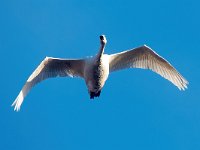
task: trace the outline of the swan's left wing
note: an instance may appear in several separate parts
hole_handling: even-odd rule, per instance
[[[109,56],[109,68],[110,72],[116,71],[121,69],[130,68],[136,68],[149,69],[155,72],[171,82],[181,90],[183,90],[186,88],[187,88],[188,81],[173,67],[170,63],[160,56],[150,48],[149,47],[144,45],[144,46],[139,47],[128,51],[123,51],[123,52],[110,55]]]
[[[62,59],[58,58],[46,57],[35,70],[30,76],[23,87],[19,94],[13,103],[12,106],[14,106],[14,110],[19,111],[21,105],[25,97],[31,89],[34,86],[40,82],[46,79],[56,77],[75,77],[73,76],[83,77],[83,73],[84,69],[85,61],[84,59],[76,59],[78,60],[72,59]]]

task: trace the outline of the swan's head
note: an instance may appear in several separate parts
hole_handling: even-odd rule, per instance
[[[100,43],[103,45],[105,45],[107,42],[105,35],[100,35]]]

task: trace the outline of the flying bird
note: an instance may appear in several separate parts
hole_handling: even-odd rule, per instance
[[[123,69],[132,68],[136,68],[149,69],[156,73],[160,75],[171,82],[181,90],[186,90],[188,82],[169,62],[159,55],[149,47],[145,45],[129,50],[114,54],[109,55],[104,53],[105,46],[107,42],[105,35],[100,35],[100,48],[98,52],[95,56],[83,59],[65,59],[49,57],[46,57],[29,77],[19,94],[11,106],[14,106],[14,110],[19,111],[22,103],[25,97],[31,89],[34,86],[40,82],[46,79],[56,77],[79,77],[84,79],[88,89],[90,95],[90,99],[94,99],[95,97],[99,97],[102,89],[107,79],[108,79],[109,73]]]

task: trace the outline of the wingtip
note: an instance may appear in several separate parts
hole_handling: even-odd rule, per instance
[[[20,108],[21,107],[17,106],[14,102],[11,106],[12,107],[14,107],[14,111],[19,112]]]
[[[12,103],[11,107],[14,107],[14,111],[18,112],[20,109],[21,104],[19,102],[19,97],[17,97],[15,101]]]
[[[178,87],[180,91],[184,91],[188,89],[187,83],[188,84],[187,82],[186,84],[185,84],[180,87]]]

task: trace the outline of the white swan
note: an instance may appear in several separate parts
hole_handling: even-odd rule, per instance
[[[25,84],[14,102],[13,102],[12,106],[14,106],[14,110],[19,111],[22,103],[25,97],[33,86],[42,81],[48,78],[57,77],[75,77],[75,76],[83,78],[85,80],[91,99],[95,97],[99,97],[102,89],[107,79],[110,72],[116,71],[121,69],[130,68],[136,68],[149,69],[157,73],[166,79],[170,81],[181,90],[184,90],[187,86],[188,82],[172,65],[146,45],[126,51],[119,53],[108,55],[104,53],[104,49],[107,42],[105,35],[100,35],[100,49],[96,56],[90,58],[82,59],[64,59],[48,57],[45,58],[31,75]]]

